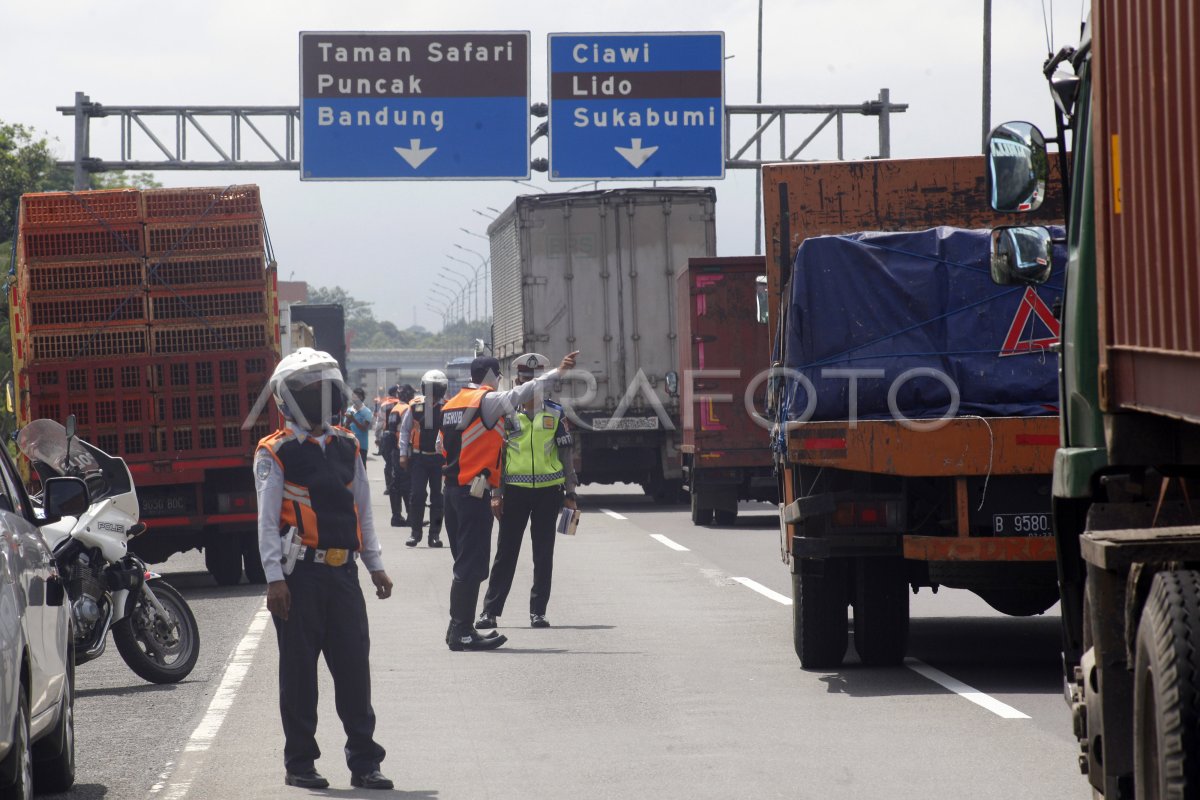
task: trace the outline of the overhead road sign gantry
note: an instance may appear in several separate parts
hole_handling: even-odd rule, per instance
[[[528,179],[529,175],[529,32],[300,32],[301,179],[306,180]]]
[[[549,173],[550,180],[711,179],[724,177],[724,38],[721,32],[693,33],[550,34],[548,45],[549,75]]]

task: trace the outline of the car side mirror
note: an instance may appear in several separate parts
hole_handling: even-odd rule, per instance
[[[57,476],[45,479],[43,490],[43,506],[45,513],[44,523],[56,522],[66,516],[78,517],[87,511],[90,504],[88,488],[84,480],[76,477]]]
[[[999,212],[1028,212],[1037,210],[1043,203],[1049,175],[1049,162],[1044,135],[1035,125],[1027,122],[1007,122],[995,128],[988,137],[986,178],[988,194],[992,209]]]
[[[990,269],[993,282],[999,285],[1012,285],[1016,284],[1039,285],[1048,280],[1052,271],[1052,261],[1053,243],[1050,231],[1044,227],[1019,227],[1013,226],[994,229],[991,234],[991,246]]]

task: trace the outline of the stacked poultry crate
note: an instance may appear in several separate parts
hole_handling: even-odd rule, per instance
[[[254,186],[28,194],[22,197],[16,279],[11,288],[10,309],[19,424],[42,416],[61,420],[74,413],[81,436],[132,462],[196,459],[245,454],[269,428],[266,413],[248,431],[243,429],[278,355],[278,318],[274,269],[268,269],[258,188]]]

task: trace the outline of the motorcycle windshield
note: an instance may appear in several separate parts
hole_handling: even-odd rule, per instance
[[[105,497],[122,495],[132,491],[128,469],[122,459],[110,455],[84,440],[77,437],[69,441],[64,426],[52,419],[39,419],[27,424],[17,435],[18,448],[33,463],[39,474],[80,477],[88,483],[91,502],[95,502]]]

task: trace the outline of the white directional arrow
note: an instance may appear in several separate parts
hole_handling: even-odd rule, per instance
[[[613,148],[636,169],[640,168],[659,148],[656,146],[642,148],[640,138],[633,138],[631,141],[632,147],[622,147],[618,146]]]
[[[420,139],[411,139],[409,148],[395,147],[394,150],[398,154],[414,169],[419,168],[437,149],[436,147],[420,148]]]

